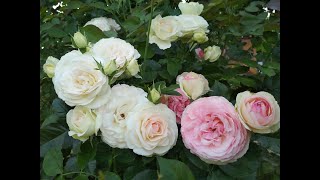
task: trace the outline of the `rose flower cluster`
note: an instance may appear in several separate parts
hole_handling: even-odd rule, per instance
[[[52,80],[56,94],[68,105],[74,108],[67,113],[66,120],[69,127],[68,135],[85,143],[91,136],[101,134],[102,141],[114,148],[130,148],[135,153],[143,156],[164,155],[175,145],[178,137],[178,124],[181,124],[181,134],[184,145],[194,154],[207,163],[221,165],[236,161],[246,153],[249,147],[251,132],[258,133],[269,133],[276,132],[280,127],[280,107],[272,95],[266,92],[252,93],[248,91],[237,94],[235,106],[222,96],[201,97],[210,91],[208,80],[203,75],[193,72],[184,72],[176,77],[176,83],[179,87],[176,91],[181,95],[163,95],[155,90],[151,92],[151,102],[147,92],[140,88],[126,84],[115,84],[117,80],[135,77],[139,77],[139,65],[137,59],[141,56],[135,47],[124,40],[117,38],[104,38],[95,43],[88,42],[85,36],[78,32],[73,35],[74,44],[78,49],[67,53],[59,59],[49,56],[43,69]],[[149,38],[149,43],[156,43],[160,49],[170,48],[171,42],[178,39],[195,41],[199,43],[207,41],[208,23],[200,15],[203,9],[203,5],[194,2],[178,4],[182,14],[178,16],[168,16],[163,18],[159,15],[152,20]],[[100,17],[90,20],[84,26],[95,26],[103,31],[117,31],[122,28],[111,18]],[[222,52],[218,46],[209,46],[204,51],[196,49],[197,58],[215,62]],[[78,50],[84,48],[85,52]]]

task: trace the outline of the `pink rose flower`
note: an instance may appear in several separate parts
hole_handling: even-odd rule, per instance
[[[170,109],[175,112],[176,116],[176,121],[179,125],[181,121],[182,114],[185,108],[190,104],[190,100],[189,99],[183,92],[180,88],[179,88],[175,90],[181,94],[180,96],[175,96],[169,95],[171,96],[166,96],[162,99],[162,103],[167,105],[169,108]]]
[[[223,97],[215,96],[201,98],[193,102],[187,107],[183,113],[181,121],[181,132],[183,141],[186,147],[194,154],[207,163],[212,164],[223,165],[229,163],[234,162],[245,154],[249,147],[250,138],[250,134],[241,123],[234,107],[230,102]]]
[[[236,98],[236,103],[235,107],[239,115],[241,121],[246,128],[256,133],[272,133],[278,131],[280,127],[280,107],[275,99],[270,93],[261,91],[257,93],[252,93],[248,91],[245,91],[238,94]]]

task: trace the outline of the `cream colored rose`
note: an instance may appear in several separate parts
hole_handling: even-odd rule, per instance
[[[162,104],[155,105],[149,102],[136,107],[136,110],[129,114],[127,122],[127,129],[125,137],[127,144],[130,149],[133,149],[134,153],[144,156],[151,156],[155,154],[160,156],[166,154],[176,143],[178,135],[178,128],[176,124],[176,116],[174,112],[169,109],[166,105]]]
[[[208,28],[209,24],[208,23],[203,17],[194,15],[180,15],[175,18],[179,21],[180,25],[181,23],[181,28],[182,36],[188,36],[192,37],[195,32],[203,32],[207,33],[209,32]]]
[[[167,16],[162,18],[161,15],[156,16],[153,20],[152,20],[150,29],[149,42],[151,44],[156,43],[160,49],[166,49],[171,47],[171,42],[176,40],[182,35],[180,29],[181,31],[181,24],[177,21],[176,16]]]
[[[126,132],[127,128],[126,124],[128,119],[128,114],[133,111],[137,104],[144,103],[148,102],[147,95],[147,93],[140,88],[138,88],[124,84],[116,84],[111,89],[111,97],[109,102],[105,105],[97,109],[97,119],[103,123],[100,129],[102,133],[102,139],[104,142],[112,147],[123,148],[127,148],[126,142],[124,137]]]
[[[192,72],[185,72],[178,76],[177,77],[176,81],[178,85],[179,83],[180,88],[185,94],[185,95],[194,100],[201,96],[205,94],[210,90],[209,85],[207,80],[203,75]]]
[[[122,28],[115,22],[116,21],[111,18],[101,17],[97,17],[99,18],[94,18],[87,22],[84,26],[91,25],[93,25],[97,27],[102,31],[107,31],[111,30],[116,31],[120,30]]]
[[[272,133],[277,131],[280,127],[280,107],[275,99],[270,93],[261,91],[257,93],[252,93],[248,91],[244,91],[246,92],[239,93],[236,98],[236,102],[235,107],[239,115],[240,119],[242,123],[247,129],[257,133]]]
[[[221,50],[219,46],[208,46],[208,47],[204,49],[205,54],[204,58],[205,60],[209,60],[209,62],[214,62],[219,59],[219,58],[221,54]]]
[[[180,2],[178,6],[183,15],[200,15],[204,8],[204,6],[203,5],[198,3],[199,2],[190,2],[188,3],[184,2]]]
[[[57,58],[50,56],[49,56],[46,61],[46,62],[43,66],[44,73],[45,72],[48,76],[48,77],[52,78],[53,77],[55,73],[55,69],[56,65],[59,61]]]
[[[92,109],[98,108],[106,103],[110,94],[110,87],[108,83],[108,77],[104,75],[101,71],[96,69],[98,67],[93,57],[87,54],[83,54],[79,51],[74,50],[68,53],[61,57],[61,60],[57,64],[55,70],[55,75],[53,78],[53,82],[55,90],[59,98],[63,100],[70,106],[82,105]],[[103,59],[95,59],[103,64],[104,64]]]
[[[99,121],[96,117],[95,113],[90,109],[82,106],[76,106],[76,107],[68,112],[66,116],[67,123],[69,127],[69,130],[68,135],[83,142],[87,140],[91,135],[96,134],[97,136],[97,133],[101,125],[101,121]]]
[[[90,53],[94,56],[96,57],[100,57],[107,61],[115,60],[118,69],[119,68],[123,68],[126,63],[127,62],[138,59],[140,56],[139,52],[130,44],[123,40],[118,38],[112,38],[114,37],[110,38],[107,38],[101,39],[96,43],[93,46]]]

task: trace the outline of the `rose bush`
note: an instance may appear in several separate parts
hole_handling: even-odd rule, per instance
[[[56,1],[40,0],[40,164],[40,179],[210,179],[279,179],[280,151],[280,88],[279,84],[280,72],[280,13],[267,7],[268,0],[250,1],[245,0],[186,2],[162,0],[138,1],[65,0],[60,2]]]

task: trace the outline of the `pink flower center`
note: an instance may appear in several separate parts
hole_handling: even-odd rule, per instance
[[[200,128],[200,134],[201,142],[205,144],[206,145],[212,144],[213,145],[220,145],[222,141],[223,136],[225,131],[223,122],[217,117],[213,117],[213,121],[209,114],[206,119],[207,121],[207,123],[202,124]]]
[[[251,112],[259,113],[261,116],[266,117],[270,116],[272,113],[272,109],[269,103],[269,102],[264,99],[260,98],[256,98],[254,99],[250,101],[249,101],[251,108]]]
[[[190,73],[188,74],[184,77],[184,80],[189,80],[196,79],[196,77],[195,77]]]

